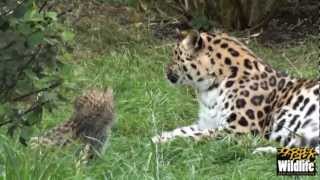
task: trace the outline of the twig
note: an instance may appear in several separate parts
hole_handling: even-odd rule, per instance
[[[184,6],[185,10],[185,11],[189,11],[189,9],[190,9],[188,0],[184,0],[184,2],[185,8]]]
[[[4,92],[3,93],[4,98],[6,96],[7,96],[10,91],[15,87],[17,83],[17,79],[21,76],[23,72],[36,58],[40,53],[42,48],[42,46],[40,46],[37,51],[36,53],[32,54],[29,60],[21,67],[16,71],[18,71],[15,82],[10,86],[6,88],[8,89]]]
[[[19,68],[17,77],[19,78],[22,74],[25,69],[33,62],[40,53],[42,48],[42,46],[39,46],[39,47],[36,52],[36,53],[33,54],[30,58],[23,66]]]
[[[45,8],[48,3],[48,0],[47,0],[40,6],[42,7],[40,7],[38,12],[41,13],[44,8]]]
[[[7,16],[11,14],[23,4],[25,3],[25,0],[24,0],[14,8],[12,9],[8,9],[8,11],[7,11],[2,14],[0,14],[0,17],[5,16]]]
[[[245,14],[245,12],[243,8],[243,5],[242,5],[240,0],[235,0],[237,1],[234,1],[236,6],[239,7],[239,19],[241,23],[239,24],[244,25],[246,26],[244,27],[240,27],[243,28],[247,28],[247,22],[246,24],[247,20]]]
[[[262,18],[262,20],[252,27],[249,28],[242,31],[242,33],[246,33],[258,30],[259,29],[266,25],[274,16],[275,12],[279,9],[280,6],[277,6],[277,4],[273,6],[276,7],[272,9],[268,14],[263,17],[265,18]],[[273,3],[279,3],[278,1],[274,1]]]
[[[67,9],[67,10],[62,12],[57,15],[58,18],[70,12],[72,12],[72,8],[71,8]]]
[[[14,101],[18,101],[25,98],[38,93],[41,92],[56,88],[57,87],[61,85],[62,83],[62,81],[57,81],[59,82],[56,82],[47,87],[34,91],[28,93],[20,96],[13,99],[11,100]]]
[[[43,101],[45,102],[40,102],[42,103],[38,104],[32,106],[28,109],[22,113],[20,114],[20,118],[21,117],[35,110],[40,107],[41,107],[49,102],[50,101]]]
[[[292,66],[299,75],[301,77],[303,77],[301,72],[296,68],[298,67],[295,67],[291,60],[283,53],[282,55],[286,61],[291,65],[289,66]]]
[[[16,41],[12,41],[10,42],[6,45],[4,47],[0,48],[1,51],[9,48],[15,44],[16,44]]]
[[[21,117],[41,107],[49,102],[50,101],[46,101],[42,102],[40,104],[32,105],[30,108],[23,112],[18,115],[20,117]],[[0,127],[1,127],[10,123],[14,122],[15,121],[11,119],[0,123]]]

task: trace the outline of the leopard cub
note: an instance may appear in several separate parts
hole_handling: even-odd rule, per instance
[[[104,91],[99,90],[95,89],[92,89],[87,91],[84,95],[77,97],[74,103],[74,110],[73,114],[69,120],[59,125],[39,136],[31,138],[31,143],[32,147],[35,147],[41,145],[53,147],[57,147],[65,146],[73,142],[81,142],[84,146],[84,151],[86,152],[86,156],[91,157],[96,153],[93,152],[101,152],[106,141],[110,130],[115,119],[114,106],[112,91],[111,89]]]

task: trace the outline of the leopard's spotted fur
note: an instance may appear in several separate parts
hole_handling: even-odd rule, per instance
[[[200,33],[196,31],[191,31],[184,34],[180,34],[181,39],[177,44],[173,51],[173,60],[167,67],[166,73],[167,77],[172,84],[179,84],[190,85],[196,89],[200,108],[198,121],[193,125],[176,129],[170,132],[164,132],[160,135],[152,138],[155,143],[168,141],[176,137],[191,137],[198,138],[212,136],[218,129],[222,129],[228,132],[237,134],[248,133],[259,134],[264,136],[269,139],[275,140],[286,146],[309,146],[316,147],[319,143],[319,90],[320,82],[317,80],[309,80],[290,77],[276,70],[256,56],[251,50],[238,40],[223,33]]]

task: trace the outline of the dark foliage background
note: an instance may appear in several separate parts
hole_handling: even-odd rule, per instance
[[[63,83],[63,78],[60,74],[60,70],[66,63],[63,56],[66,52],[67,44],[72,41],[74,35],[58,20],[63,14],[51,10],[48,1],[40,0],[26,0],[22,1],[4,0],[0,2],[0,127],[7,129],[8,135],[18,134],[21,143],[25,143],[31,133],[30,127],[41,120],[42,116],[42,112],[44,108],[50,110],[54,107],[56,99],[62,98],[60,85]]]

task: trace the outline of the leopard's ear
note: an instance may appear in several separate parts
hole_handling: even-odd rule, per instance
[[[184,38],[183,37],[182,43],[186,49],[190,50],[194,50],[196,51],[200,49],[201,49],[202,45],[203,45],[203,41],[200,35],[199,31],[193,30],[192,30],[188,32]]]
[[[188,31],[185,30],[181,31],[180,29],[176,28],[176,38],[178,42],[182,41],[185,37],[186,39],[187,34],[188,36]]]

